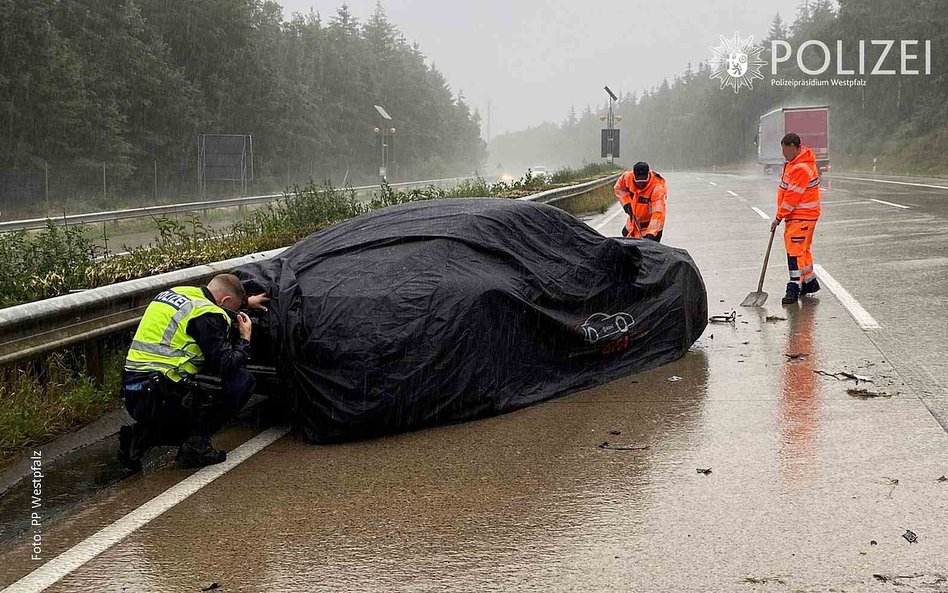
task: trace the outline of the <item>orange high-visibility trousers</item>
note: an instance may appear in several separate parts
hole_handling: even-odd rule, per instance
[[[812,243],[816,225],[816,221],[806,220],[785,220],[784,240],[787,255],[790,280],[794,282],[805,283],[816,277],[813,268]]]

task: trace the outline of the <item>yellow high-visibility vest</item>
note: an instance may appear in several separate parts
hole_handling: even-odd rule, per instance
[[[148,306],[138,327],[127,355],[125,369],[137,372],[159,372],[175,382],[196,374],[204,361],[204,355],[196,342],[187,332],[188,322],[201,315],[210,313],[221,315],[229,327],[231,321],[225,310],[207,299],[202,289],[195,287],[176,287],[161,292]]]

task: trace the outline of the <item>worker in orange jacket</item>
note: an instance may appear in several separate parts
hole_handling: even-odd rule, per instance
[[[614,192],[628,216],[625,226],[622,231],[622,236],[638,239],[645,238],[660,242],[665,221],[667,189],[665,180],[659,173],[651,171],[647,162],[636,162],[631,171],[625,172],[614,185]]]
[[[781,222],[785,222],[784,236],[790,279],[782,303],[786,305],[796,303],[801,295],[815,293],[821,289],[814,271],[811,247],[816,225],[821,213],[820,176],[813,151],[801,144],[801,138],[795,133],[787,133],[781,141],[781,147],[786,160],[777,194],[777,212],[770,229],[774,232]]]

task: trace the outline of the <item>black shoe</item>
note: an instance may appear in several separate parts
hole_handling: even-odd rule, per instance
[[[142,469],[141,459],[147,449],[147,445],[144,441],[144,437],[143,432],[138,425],[124,425],[120,428],[119,439],[118,459],[125,469],[131,473],[139,473]]]
[[[226,453],[213,448],[209,438],[205,437],[190,437],[183,443],[179,447],[177,455],[177,461],[186,467],[202,467],[215,464],[220,463],[226,460]]]
[[[789,282],[787,285],[787,290],[786,294],[782,299],[782,305],[788,305],[793,304],[798,302],[798,298],[800,294],[800,285],[795,282]]]
[[[821,288],[817,278],[815,277],[809,281],[803,283],[801,287],[800,293],[801,295],[812,294],[818,292]]]

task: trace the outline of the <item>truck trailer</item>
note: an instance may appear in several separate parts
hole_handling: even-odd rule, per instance
[[[785,162],[780,143],[784,135],[791,132],[797,133],[801,138],[802,144],[810,148],[816,156],[818,169],[821,175],[830,170],[829,151],[829,122],[829,106],[808,106],[806,107],[786,107],[773,110],[760,117],[757,141],[758,161],[767,175],[779,174]]]

